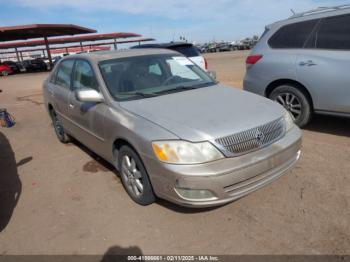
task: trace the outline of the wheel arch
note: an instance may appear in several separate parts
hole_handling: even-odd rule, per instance
[[[307,88],[302,84],[299,82],[295,80],[289,79],[278,79],[280,80],[276,80],[270,83],[265,90],[265,96],[268,97],[269,97],[272,92],[278,87],[284,85],[290,85],[302,92],[304,93],[309,101],[312,108],[313,110],[314,108],[314,103],[311,95]]]
[[[127,146],[131,148],[140,158],[142,161],[142,159],[138,151],[135,146],[126,139],[124,138],[119,137],[115,139],[113,143],[113,149],[112,147],[113,154],[116,162],[115,166],[117,170],[118,168],[118,155],[120,150],[122,146]]]

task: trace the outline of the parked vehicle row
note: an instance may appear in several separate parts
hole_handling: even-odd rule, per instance
[[[226,51],[245,50],[249,50],[253,48],[257,42],[259,37],[255,36],[251,38],[246,38],[238,41],[228,42],[224,42],[216,43],[216,42],[201,44],[196,45],[198,49],[199,49],[201,53],[205,53],[222,52]]]
[[[38,59],[26,60],[25,60],[21,62],[8,61],[4,61],[0,63],[0,75],[5,76],[13,74],[15,74],[27,72],[36,72],[47,71],[48,67],[44,60],[37,58]]]

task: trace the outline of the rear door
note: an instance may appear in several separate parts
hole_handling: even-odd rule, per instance
[[[105,113],[108,109],[107,105],[103,103],[83,102],[76,100],[75,91],[85,89],[93,89],[100,92],[98,83],[93,69],[91,65],[87,60],[81,59],[77,59],[75,64],[72,82],[72,91],[69,97],[69,113],[74,124],[74,127],[72,133],[78,139],[98,153],[102,155],[105,149],[105,140],[104,117]]]
[[[326,111],[344,113],[350,113],[350,76],[349,72],[350,64],[350,14],[347,15],[337,16],[326,18],[321,20],[315,31],[306,44],[304,49],[300,51],[297,61],[297,74],[298,80],[306,86],[312,94],[315,111]]]
[[[57,69],[55,76],[48,84],[48,95],[50,96],[49,100],[53,102],[53,107],[59,118],[64,127],[70,132],[71,126],[71,121],[69,121],[69,114],[68,110],[70,91],[71,80],[71,76],[74,64],[73,58],[68,60],[62,61]]]

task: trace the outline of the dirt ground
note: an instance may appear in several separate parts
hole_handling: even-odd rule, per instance
[[[77,143],[66,145],[60,144],[56,138],[51,123],[42,103],[41,84],[47,73],[14,75],[0,79],[0,107],[5,107],[16,117],[17,125],[10,129],[0,128],[0,254],[103,254],[111,248],[123,252],[136,252],[146,254],[318,254],[350,254],[350,119],[319,116],[303,131],[303,147],[301,160],[291,172],[268,186],[235,202],[215,209],[197,210],[182,208],[161,200],[147,207],[138,206],[127,195],[111,166]],[[216,70],[220,82],[241,88],[244,73],[246,52],[229,52],[207,55],[210,69]]]

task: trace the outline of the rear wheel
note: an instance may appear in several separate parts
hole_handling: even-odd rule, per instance
[[[148,175],[144,166],[141,160],[134,150],[127,146],[122,146],[119,152],[118,157],[118,167],[122,182],[125,189],[131,198],[137,203],[141,205],[148,205],[154,202],[156,198],[153,191]]]
[[[291,115],[294,121],[299,127],[303,127],[311,120],[312,116],[312,107],[307,95],[296,87],[291,85],[283,85],[274,89],[269,96],[269,98],[278,103],[282,105]]]
[[[69,135],[67,134],[66,133],[55,111],[52,109],[50,112],[50,113],[52,120],[53,125],[56,135],[60,142],[64,143],[65,144],[71,142],[71,139]]]

